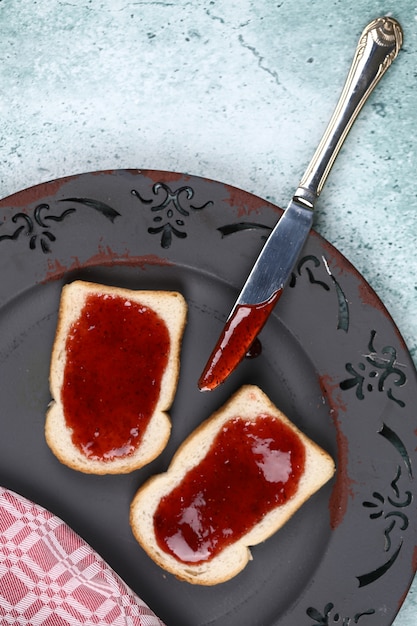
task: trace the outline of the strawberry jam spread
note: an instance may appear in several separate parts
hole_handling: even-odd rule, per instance
[[[270,415],[263,414],[251,421],[238,417],[231,419],[221,429],[205,457],[185,475],[180,484],[171,492],[162,498],[154,514],[154,529],[159,547],[183,563],[196,564],[209,560],[245,534],[271,510],[286,503],[296,492],[305,466],[305,447],[297,434],[285,424]]]
[[[160,392],[161,380],[167,365],[170,346],[169,332],[164,321],[150,308],[119,296],[89,295],[78,319],[71,327],[66,344],[66,360],[63,385],[61,394],[66,422],[72,433],[72,441],[88,458],[106,461],[132,454],[139,445],[155,408]]]

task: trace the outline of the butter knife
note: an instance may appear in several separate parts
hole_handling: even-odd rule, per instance
[[[347,135],[365,102],[400,50],[403,38],[401,25],[392,17],[380,17],[371,22],[364,30],[359,40],[348,76],[336,107],[319,145],[287,208],[269,236],[250,273],[236,301],[198,382],[201,391],[213,390],[226,379],[244,358],[278,301],[295,265],[312,226],[315,203],[321,192],[332,166]]]

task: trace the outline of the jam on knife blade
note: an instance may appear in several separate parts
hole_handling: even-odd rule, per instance
[[[201,391],[211,391],[224,381],[243,359],[261,330],[282,293],[283,289],[279,289],[265,302],[258,304],[238,304],[233,311],[227,321],[216,345],[198,382],[198,386]]]

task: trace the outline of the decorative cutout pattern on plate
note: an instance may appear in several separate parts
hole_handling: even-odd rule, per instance
[[[8,234],[0,235],[0,241],[15,241],[19,239],[21,235],[26,236],[29,241],[29,248],[34,251],[39,243],[42,251],[45,253],[51,252],[51,243],[56,242],[56,236],[51,229],[53,223],[63,222],[67,217],[76,212],[77,208],[68,208],[58,215],[50,213],[50,205],[46,203],[41,203],[36,206],[33,212],[33,217],[23,212],[18,212],[12,216],[11,221],[17,226],[12,233]],[[112,222],[120,214],[112,208],[105,204],[99,201],[86,198],[67,198],[60,201],[80,204],[94,209]]]
[[[303,269],[307,273],[310,283],[320,286],[326,291],[330,291],[331,287],[323,280],[317,279],[309,263],[312,263],[315,269],[320,268],[322,262],[329,277],[335,289],[338,305],[338,320],[337,329],[348,332],[349,326],[349,308],[347,299],[339,283],[331,272],[328,262],[323,255],[321,261],[315,255],[306,255],[300,259],[290,279],[289,287],[295,287],[297,282],[297,278],[302,275]]]
[[[36,206],[32,217],[22,212],[14,214],[11,220],[18,227],[10,234],[0,235],[0,241],[4,241],[8,240],[15,241],[22,235],[29,238],[29,248],[32,250],[36,249],[38,242],[43,252],[47,253],[51,251],[50,244],[56,240],[56,237],[50,229],[51,227],[50,221],[61,222],[72,213],[75,212],[75,209],[68,209],[64,211],[59,215],[55,215],[51,214],[44,216],[45,211],[50,211],[50,205],[43,203]]]
[[[358,576],[359,586],[362,587],[372,583],[382,576],[392,567],[400,553],[403,545],[403,534],[409,526],[409,518],[405,510],[411,505],[413,498],[412,493],[401,485],[403,477],[403,467],[399,463],[394,471],[394,476],[389,486],[388,495],[376,491],[372,492],[372,500],[363,501],[363,506],[371,511],[369,515],[371,520],[383,519],[387,522],[383,529],[384,541],[384,551],[389,557],[383,564],[374,570],[362,575]],[[385,424],[378,433],[392,444],[399,454],[407,470],[408,480],[412,479],[412,470],[410,457],[404,444],[394,431]],[[396,540],[392,537],[398,528],[400,535]]]
[[[272,228],[265,225],[252,222],[238,222],[236,223],[228,224],[218,228],[217,230],[221,233],[222,237],[226,237],[236,233],[248,230],[256,230],[267,231],[268,234],[271,232]],[[267,239],[267,234],[263,234],[262,239]]]
[[[214,203],[210,200],[199,206],[192,205],[189,201],[194,197],[194,190],[189,186],[183,186],[173,191],[166,183],[158,182],[153,185],[152,189],[154,196],[158,197],[161,190],[164,195],[159,204],[154,204],[156,198],[144,198],[135,188],[130,193],[139,200],[142,204],[149,205],[151,211],[157,213],[153,219],[155,226],[148,228],[148,234],[161,234],[161,244],[162,248],[168,248],[171,246],[173,235],[182,240],[188,236],[185,230],[185,220],[190,214],[190,210],[199,211]]]
[[[400,369],[401,365],[397,361],[397,351],[395,347],[391,346],[385,346],[379,350],[379,354],[375,347],[376,330],[372,330],[370,336],[367,348],[367,353],[363,355],[364,361],[359,362],[355,369],[351,362],[346,363],[345,367],[347,372],[353,377],[346,379],[340,383],[341,390],[349,390],[356,387],[356,397],[362,401],[365,397],[365,392],[370,393],[376,389],[379,392],[385,392],[388,398],[396,403],[401,407],[405,407],[405,402],[399,398],[394,396],[392,386],[389,387],[388,378],[392,376],[396,377],[392,384],[397,387],[403,387],[407,380],[405,373]]]
[[[377,612],[372,608],[362,612],[358,612],[351,617],[347,616],[342,616],[338,611],[334,611],[334,603],[328,603],[324,608],[323,613],[312,607],[309,607],[306,612],[309,617],[316,621],[311,626],[330,626],[330,624],[337,624],[340,626],[349,626],[352,624],[358,624],[362,617],[373,615]]]

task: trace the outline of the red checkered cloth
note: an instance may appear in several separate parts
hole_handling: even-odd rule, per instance
[[[49,626],[100,626],[104,625],[121,626],[165,626],[150,609],[83,540],[62,521],[41,507],[8,490],[0,487],[0,625]]]

